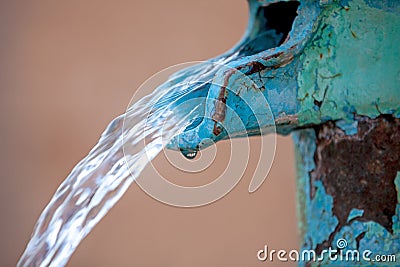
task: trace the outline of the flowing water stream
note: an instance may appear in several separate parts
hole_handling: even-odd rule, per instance
[[[163,148],[168,142],[194,119],[202,116],[204,102],[199,100],[189,101],[177,108],[176,103],[184,99],[207,94],[207,84],[219,68],[218,64],[225,64],[230,58],[222,58],[214,64],[200,64],[177,73],[151,93],[130,106],[124,114],[116,118],[109,124],[96,145],[85,158],[80,161],[60,186],[38,219],[31,238],[23,254],[18,262],[18,266],[64,266],[80,242],[105,215],[121,197],[132,183],[145,167]],[[130,151],[126,155],[123,151]]]
[[[170,77],[152,92],[134,103],[127,109],[126,113],[114,119],[107,128],[96,145],[85,158],[81,160],[57,190],[55,194],[40,216],[35,227],[31,238],[25,250],[18,263],[18,267],[33,266],[64,266],[80,242],[105,215],[120,198],[149,162],[168,144],[171,139],[187,127],[191,127],[204,116],[204,99],[207,95],[210,84],[216,72],[229,63],[241,57],[249,56],[254,54],[280,45],[289,33],[290,27],[286,29],[276,28],[277,23],[272,23],[278,14],[282,13],[282,4],[262,7],[258,13],[260,7],[256,1],[252,1],[253,5],[250,9],[250,21],[249,28],[253,30],[247,32],[240,44],[224,55],[208,62],[203,62],[180,71]],[[294,13],[289,17],[292,21],[296,16],[297,2],[288,2],[290,6],[288,10]],[[196,151],[182,151],[185,156],[190,159],[196,157]],[[255,23],[258,19],[265,24]]]

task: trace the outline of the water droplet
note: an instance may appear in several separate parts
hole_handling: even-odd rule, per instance
[[[181,150],[181,153],[188,159],[193,159],[195,158],[197,154],[197,150]]]

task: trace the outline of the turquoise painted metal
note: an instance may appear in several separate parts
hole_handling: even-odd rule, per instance
[[[304,264],[312,266],[399,266],[400,252],[400,120],[392,117],[380,117],[373,119],[365,117],[358,119],[357,133],[352,135],[346,135],[344,131],[331,122],[312,129],[306,129],[293,132],[294,140],[296,145],[298,198],[298,212],[302,251],[315,251],[314,258],[305,258]],[[336,250],[338,257],[327,257],[330,249]],[[337,249],[341,243],[345,244],[341,251]],[[357,259],[351,255],[357,252]],[[323,253],[325,257],[318,259]],[[337,258],[342,254],[342,260]]]
[[[194,79],[205,76],[210,79],[210,83],[202,86],[196,84],[195,94],[188,94],[188,99],[197,96],[205,96],[208,100],[205,106],[205,117],[211,119],[199,120],[187,131],[172,142],[170,148],[189,150],[197,150],[204,139],[210,139],[216,141],[229,137],[223,130],[223,125],[233,127],[235,122],[231,112],[237,113],[247,129],[247,133],[238,132],[233,129],[230,137],[241,136],[245,134],[258,134],[260,128],[266,130],[275,125],[277,133],[286,134],[296,128],[325,122],[331,120],[341,120],[339,124],[349,134],[354,133],[356,129],[354,114],[376,117],[380,114],[393,114],[398,117],[400,113],[400,93],[397,87],[400,75],[400,53],[398,47],[400,40],[400,3],[396,1],[380,2],[355,0],[351,1],[301,1],[300,6],[297,1],[281,2],[268,4],[275,1],[249,1],[250,11],[249,27],[238,45],[223,55],[209,61],[217,66],[211,70],[199,64],[174,75],[167,84],[176,83],[186,79]],[[246,100],[262,99],[261,94],[269,104],[267,108],[259,101],[242,102]],[[274,25],[289,23],[290,29]],[[275,18],[273,14],[281,14],[283,19]],[[275,24],[266,22],[270,17]],[[226,106],[231,107],[231,111],[226,111]]]
[[[379,254],[396,257],[400,267],[400,165],[399,122],[400,108],[400,1],[349,0],[345,1],[263,1],[249,0],[250,15],[248,29],[239,44],[223,55],[209,61],[215,67],[209,68],[208,64],[200,64],[176,73],[166,84],[195,81],[184,90],[189,93],[181,99],[204,97],[204,117],[198,118],[169,144],[170,148],[192,153],[211,144],[210,140],[216,141],[228,138],[262,134],[275,131],[279,134],[293,133],[296,146],[298,176],[299,224],[303,251],[315,250],[317,258],[328,248],[339,248],[336,255],[349,250],[372,251],[368,259],[361,257],[360,261],[347,261],[325,258],[321,260],[303,260],[300,265],[332,266],[371,265],[378,264],[370,259]],[[397,266],[394,262],[387,262],[382,266]],[[338,247],[342,240],[346,241],[347,247]],[[371,153],[362,149],[356,150],[360,147],[370,148]],[[351,162],[355,165],[350,168],[346,162]]]

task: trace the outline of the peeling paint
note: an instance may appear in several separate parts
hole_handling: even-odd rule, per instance
[[[280,134],[292,133],[295,141],[298,173],[298,210],[302,249],[314,249],[318,252],[336,244],[337,239],[344,238],[349,242],[349,248],[370,249],[377,253],[395,253],[400,260],[400,239],[399,154],[400,129],[394,130],[389,127],[398,127],[400,115],[400,1],[392,0],[375,1],[367,0],[308,0],[300,1],[292,28],[281,45],[283,37],[266,26],[265,8],[278,0],[249,0],[250,11],[249,25],[244,36],[237,46],[210,62],[223,62],[224,66],[212,70],[210,86],[206,88],[206,100],[204,104],[204,119],[194,127],[190,127],[170,143],[170,148],[192,151],[199,149],[203,139],[217,141],[230,137],[241,137],[275,131]],[[314,264],[320,266],[343,266],[343,262],[331,262],[327,261]],[[193,69],[183,74],[188,76],[193,75]],[[267,43],[265,36],[273,37]],[[308,266],[312,263],[300,263]],[[359,265],[369,265],[364,262]]]
[[[348,241],[348,249],[371,250],[376,253],[397,255],[399,260],[400,253],[400,174],[400,120],[389,116],[380,116],[374,120],[366,117],[358,117],[358,129],[357,134],[349,136],[331,122],[326,123],[313,130],[302,130],[294,133],[298,173],[298,188],[299,216],[302,242],[302,249],[313,249],[319,253],[324,249],[335,248],[337,239],[344,238]],[[315,266],[343,266],[343,262],[330,262],[326,259]],[[362,265],[369,265],[363,261]]]
[[[318,124],[328,119],[332,120],[343,119],[351,122],[354,118],[354,114],[363,115],[374,118],[381,114],[393,114],[400,104],[399,75],[400,50],[397,46],[400,42],[400,18],[398,14],[375,8],[361,0],[348,1],[347,5],[338,2],[329,6],[323,11],[321,23],[313,39],[301,55],[302,69],[299,74],[298,80],[299,84],[298,99],[301,103],[299,114],[299,125]],[[314,106],[318,106],[317,113]]]

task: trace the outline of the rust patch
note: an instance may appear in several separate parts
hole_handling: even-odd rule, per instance
[[[219,127],[217,125],[218,122],[222,122],[225,118],[226,114],[226,108],[227,90],[226,90],[230,78],[236,70],[234,69],[230,69],[225,73],[224,78],[224,82],[221,88],[216,103],[215,101],[215,105],[214,114],[212,115],[212,119],[214,122],[214,129],[213,131],[214,135],[218,136],[222,131],[223,130]]]
[[[282,51],[280,52],[278,52],[271,55],[263,58],[263,59],[267,61],[273,58],[278,58],[284,54],[284,52]]]
[[[296,115],[286,115],[286,114],[282,116],[275,119],[275,124],[279,126],[288,125],[297,125],[298,121],[298,116]]]
[[[296,44],[292,45],[289,49],[290,50],[295,50],[296,49],[298,45]]]
[[[217,122],[215,122],[214,125],[213,129],[213,133],[216,137],[217,136],[222,132],[222,128],[218,126],[217,127]]]
[[[317,147],[314,158],[316,167],[310,174],[310,192],[312,199],[315,195],[314,181],[321,180],[326,192],[333,197],[333,205],[332,214],[337,217],[339,222],[336,228],[325,241],[317,245],[316,252],[318,253],[330,246],[335,235],[341,228],[355,220],[363,222],[373,221],[383,226],[388,232],[393,233],[393,227],[392,217],[396,214],[397,194],[394,181],[400,168],[400,120],[389,115],[382,115],[375,119],[371,119],[367,117],[358,117],[358,134],[348,136],[331,121],[316,127]],[[363,215],[355,218],[351,222],[346,221],[353,207],[364,211]]]
[[[266,57],[262,57],[263,60],[268,61],[273,59],[277,59],[280,61],[273,64],[267,66],[257,61],[252,61],[244,65],[237,68],[237,70],[241,70],[245,67],[250,67],[250,69],[244,74],[247,75],[252,75],[252,74],[260,72],[264,70],[275,69],[286,65],[290,63],[294,58],[294,57],[293,53],[285,53],[281,51],[270,55]]]
[[[261,63],[257,61],[251,61],[253,62],[249,62],[246,66],[249,66],[250,68],[251,69],[244,74],[246,75],[250,75],[258,72],[262,72],[261,71],[266,69],[267,67]]]
[[[224,121],[226,114],[226,110],[227,88],[229,80],[235,71],[239,71],[246,67],[250,67],[250,70],[245,73],[245,75],[249,75],[260,72],[266,69],[278,68],[287,64],[291,62],[294,58],[293,54],[291,53],[278,52],[268,56],[262,59],[267,61],[275,58],[280,61],[270,67],[266,66],[260,62],[256,61],[252,61],[244,65],[240,66],[235,69],[231,69],[226,72],[224,76],[224,83],[220,89],[219,94],[217,100],[215,104],[215,108],[214,112],[212,116],[212,120],[214,121],[214,127],[213,131],[214,135],[218,136],[222,131],[221,127],[218,127],[217,123]]]

